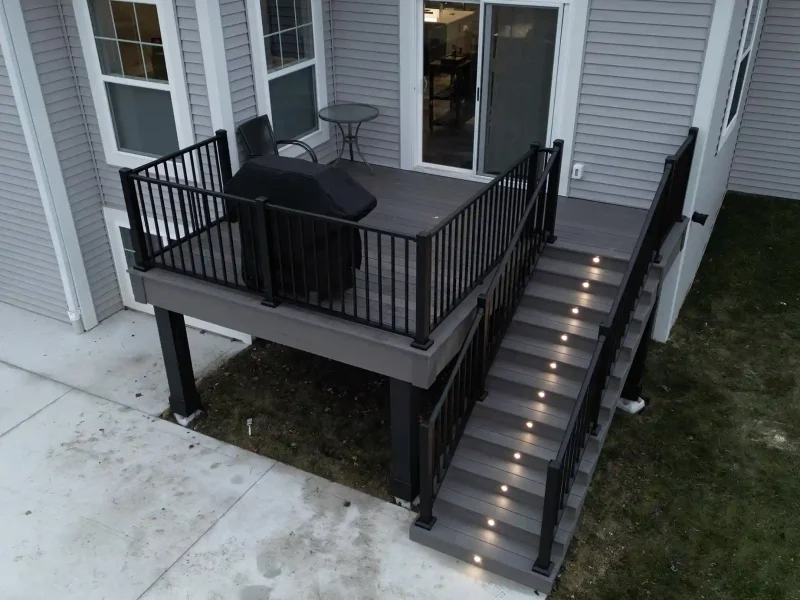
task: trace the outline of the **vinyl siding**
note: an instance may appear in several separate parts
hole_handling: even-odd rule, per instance
[[[775,196],[800,200],[800,88],[800,6],[794,0],[770,0],[768,5],[737,141],[729,181],[729,189],[742,192]]]
[[[585,164],[583,179],[570,181],[569,195],[579,198],[619,203],[642,208],[649,207],[662,173],[665,157],[677,150],[691,125],[713,8],[713,0],[591,0],[572,162]]]
[[[214,132],[211,120],[206,82],[202,56],[201,42],[198,27],[195,0],[175,0],[175,4],[180,43],[187,84],[194,135],[196,142],[213,136]]]
[[[3,56],[0,51],[0,301],[67,322],[67,306],[54,249],[39,191]]]
[[[336,101],[367,103],[378,107],[380,115],[377,119],[363,124],[359,134],[360,147],[369,161],[375,164],[396,167],[400,167],[400,93],[399,2],[408,0],[334,0],[333,5],[333,52],[334,60]]]

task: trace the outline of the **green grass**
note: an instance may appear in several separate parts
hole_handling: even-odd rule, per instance
[[[636,417],[618,416],[611,429],[554,599],[729,599],[733,598],[800,599],[800,280],[800,203],[734,195],[727,197],[699,272],[667,345],[655,345],[649,358],[646,394],[650,400],[646,413]]]

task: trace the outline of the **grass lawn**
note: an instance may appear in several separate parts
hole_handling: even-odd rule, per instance
[[[800,204],[760,198],[728,196],[701,267],[668,344],[655,346],[649,358],[646,392],[651,401],[645,413],[634,418],[617,415],[587,500],[568,562],[553,599],[785,599],[800,598],[800,277]]]
[[[636,417],[617,416],[608,440],[554,599],[800,599],[800,294],[800,204],[757,198],[728,197],[701,268],[668,344],[655,346],[649,358],[646,392],[650,400],[646,413]],[[389,450],[388,390],[386,381],[374,374],[276,345],[258,344],[237,356],[200,384],[209,413],[194,425],[199,431],[383,498],[388,498]],[[245,422],[253,418],[251,434]]]

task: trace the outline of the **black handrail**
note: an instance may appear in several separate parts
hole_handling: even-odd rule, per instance
[[[535,185],[526,191],[528,199],[520,220],[500,258],[496,269],[484,292],[479,296],[476,313],[448,379],[430,415],[420,422],[420,515],[416,522],[417,526],[428,529],[434,526],[433,504],[438,488],[448,468],[475,403],[484,394],[486,377],[492,362],[545,244],[554,238],[554,231],[546,229],[549,214],[554,214],[555,206],[547,206],[557,201],[563,142],[557,139],[552,150],[538,150],[549,157]]]
[[[551,559],[556,530],[590,437],[599,433],[599,421],[602,399],[652,266],[657,263],[659,251],[672,226],[682,219],[682,211],[692,163],[698,129],[692,128],[676,154],[666,159],[663,173],[622,281],[609,313],[599,328],[599,337],[578,396],[574,405],[556,457],[548,465],[538,554],[532,570],[549,575],[553,566]]]

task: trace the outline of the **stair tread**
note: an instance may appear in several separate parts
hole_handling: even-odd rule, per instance
[[[536,298],[560,303],[571,306],[577,306],[581,308],[607,314],[611,309],[613,305],[613,299],[605,297],[589,292],[585,292],[547,284],[532,280],[525,289],[525,295],[532,298]]]
[[[599,333],[599,325],[595,323],[590,322],[577,318],[560,315],[546,311],[523,306],[519,306],[516,311],[512,319],[512,325],[516,321],[570,335],[576,335],[586,339],[596,341]],[[512,332],[511,327],[508,332]]]
[[[536,399],[529,399],[508,394],[502,394],[492,390],[483,401],[477,404],[476,408],[481,407],[510,415],[522,417],[537,422],[541,422],[553,427],[565,428],[570,418],[570,411],[559,408]]]
[[[530,563],[535,561],[538,548],[501,533],[489,527],[482,527],[475,524],[450,515],[437,515],[437,522],[435,527],[443,526],[484,543],[489,544],[503,551],[511,553]]]
[[[604,248],[600,248],[565,239],[562,237],[557,237],[556,241],[550,245],[554,248],[584,254],[601,256],[620,261],[629,261],[631,257],[630,253]],[[545,256],[547,253],[547,249],[545,249]]]
[[[488,373],[492,376],[511,381],[574,399],[576,398],[580,390],[581,381],[575,380],[556,373],[543,371],[500,358],[496,358]]]
[[[501,347],[535,357],[567,364],[579,368],[588,368],[593,353],[565,345],[538,339],[536,337],[508,331],[501,341]]]
[[[624,273],[592,265],[591,263],[584,264],[561,259],[542,256],[537,263],[535,272],[546,272],[559,275],[606,284],[612,286],[620,286]]]
[[[412,525],[411,538],[438,550],[443,551],[472,565],[472,556],[477,555],[481,557],[483,568],[540,590],[548,594],[559,571],[556,567],[548,578],[531,571],[531,560],[525,557],[462,532],[463,527],[453,525],[453,521],[461,521],[445,515],[439,517],[430,532]],[[554,557],[560,566],[561,557]]]
[[[469,421],[470,425],[487,431],[505,436],[505,437],[551,450],[555,453],[558,449],[561,441],[543,436],[522,428],[524,425],[520,419],[520,427],[514,427],[488,419],[478,414],[473,414]]]
[[[519,452],[524,456],[537,458],[543,461],[554,460],[558,449],[552,449],[550,444],[546,445],[522,440],[512,437],[475,425],[471,419],[467,422],[462,439],[470,439],[499,446],[508,450],[509,457],[515,452]],[[533,436],[537,438],[536,442],[542,442],[542,436]]]

